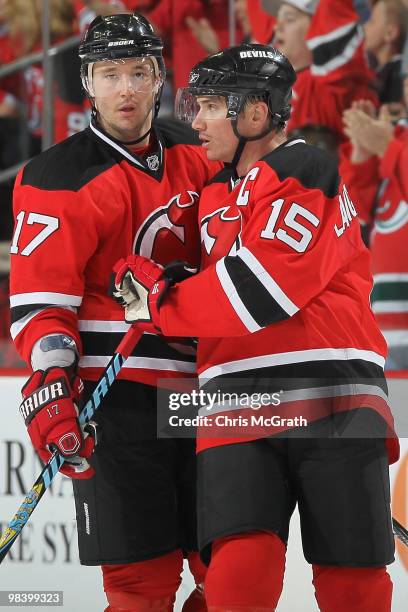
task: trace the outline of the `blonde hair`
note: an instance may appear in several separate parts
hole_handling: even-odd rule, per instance
[[[32,52],[37,44],[41,42],[42,30],[42,20],[43,0],[8,0],[5,11],[10,28],[10,33],[16,47],[17,52],[22,55]],[[54,42],[59,39],[68,37],[74,33],[74,19],[75,15],[72,0],[49,0],[50,12],[50,29],[51,41]]]

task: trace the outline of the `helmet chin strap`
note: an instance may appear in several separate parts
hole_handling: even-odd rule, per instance
[[[232,124],[233,130],[238,139],[238,143],[232,161],[228,164],[231,168],[233,172],[233,179],[238,179],[239,178],[237,170],[237,166],[242,155],[245,146],[247,142],[247,138],[240,135],[237,129],[236,123],[237,119],[233,119]]]
[[[232,168],[235,178],[239,178],[237,171],[237,166],[242,155],[245,146],[247,142],[255,141],[261,139],[271,132],[275,128],[280,116],[273,115],[275,116],[270,116],[269,124],[267,128],[258,135],[250,137],[244,136],[238,132],[238,117],[231,120],[233,132],[238,139],[238,144],[235,151],[234,156],[232,160],[229,165]]]

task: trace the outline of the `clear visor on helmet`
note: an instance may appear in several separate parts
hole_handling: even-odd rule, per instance
[[[192,93],[192,88],[179,88],[176,95],[175,104],[175,116],[180,120],[191,124],[197,119],[204,121],[219,119],[235,119],[241,110],[242,102],[242,96],[227,92],[222,92],[209,89],[197,90]]]
[[[165,75],[161,73],[156,57],[148,56],[150,57],[140,57],[120,58],[103,60],[93,63],[88,64],[83,84],[88,94],[93,98],[108,97],[114,94],[120,93],[133,94],[140,93],[147,94],[157,94],[160,90],[164,81]]]

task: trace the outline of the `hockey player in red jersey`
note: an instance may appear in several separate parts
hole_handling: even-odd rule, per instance
[[[184,552],[195,550],[195,454],[193,441],[156,440],[156,378],[195,376],[195,355],[190,343],[165,341],[162,337],[144,335],[122,370],[97,418],[103,432],[101,442],[88,463],[94,441],[84,438],[77,421],[79,397],[87,397],[128,327],[123,321],[122,310],[109,295],[109,275],[116,260],[132,251],[152,258],[164,265],[175,259],[188,261],[191,266],[197,266],[199,255],[196,200],[205,183],[221,168],[221,162],[209,162],[192,130],[177,122],[161,123],[156,120],[165,73],[161,39],[156,36],[148,20],[134,13],[95,18],[79,48],[84,86],[94,108],[91,126],[34,158],[17,176],[14,197],[16,224],[11,250],[11,332],[18,350],[34,371],[23,391],[26,422],[31,439],[39,455],[47,461],[51,444],[65,456],[64,473],[74,479],[81,563],[101,566],[110,612],[122,610],[167,612],[171,610],[180,579]],[[51,405],[35,400],[50,396],[43,389],[57,386],[64,391],[60,401]],[[204,577],[197,553],[189,556],[193,573],[199,582]],[[187,605],[189,612],[203,609],[204,602],[196,593]],[[85,381],[85,391],[82,395],[78,373]]]
[[[290,516],[298,503],[305,557],[312,566],[317,601],[322,612],[390,612],[392,584],[385,566],[394,559],[394,544],[391,526],[388,463],[399,458],[383,370],[386,346],[368,303],[372,282],[369,267],[369,254],[362,241],[356,211],[334,161],[325,152],[298,139],[286,139],[284,128],[290,112],[291,88],[297,76],[287,58],[273,48],[256,44],[235,46],[196,64],[190,75],[189,86],[177,94],[177,115],[193,122],[209,160],[221,159],[229,165],[212,179],[201,195],[199,212],[202,244],[202,272],[170,287],[156,263],[134,255],[116,265],[116,294],[125,302],[125,318],[152,333],[199,337],[198,366],[202,390],[219,398],[213,409],[204,403],[198,413],[211,419],[198,428],[198,493],[199,543],[202,556],[210,562],[204,589],[210,612],[275,610],[281,593]],[[240,403],[244,394],[256,402],[263,393],[270,399],[264,405]],[[308,427],[296,427],[295,418],[306,417]],[[267,424],[266,416],[279,416],[278,426]],[[255,407],[257,424],[265,416],[264,426],[251,425]],[[271,399],[276,392],[280,399],[277,404]]]

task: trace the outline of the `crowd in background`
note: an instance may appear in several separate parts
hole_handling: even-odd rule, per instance
[[[300,137],[336,155],[352,201],[359,216],[364,240],[372,252],[374,282],[372,306],[389,346],[388,369],[408,369],[408,37],[408,0],[233,0],[235,12],[234,42],[250,41],[274,45],[287,55],[298,74],[293,96],[292,114],[287,127],[289,136]],[[41,151],[44,78],[41,62],[1,78],[1,67],[42,49],[42,0],[0,0],[0,337],[8,347],[8,253],[13,230],[12,201],[13,177],[2,181],[1,173]],[[163,116],[172,114],[173,97],[178,88],[186,85],[191,67],[202,58],[228,45],[231,34],[227,0],[49,0],[51,45],[55,45],[84,31],[96,14],[136,11],[147,15],[164,41],[168,77],[161,110]],[[76,45],[55,56],[52,85],[54,101],[53,139],[57,142],[84,128],[89,120],[89,106],[81,86]],[[3,351],[0,365],[15,358]],[[344,206],[344,222],[348,223],[349,207]]]

